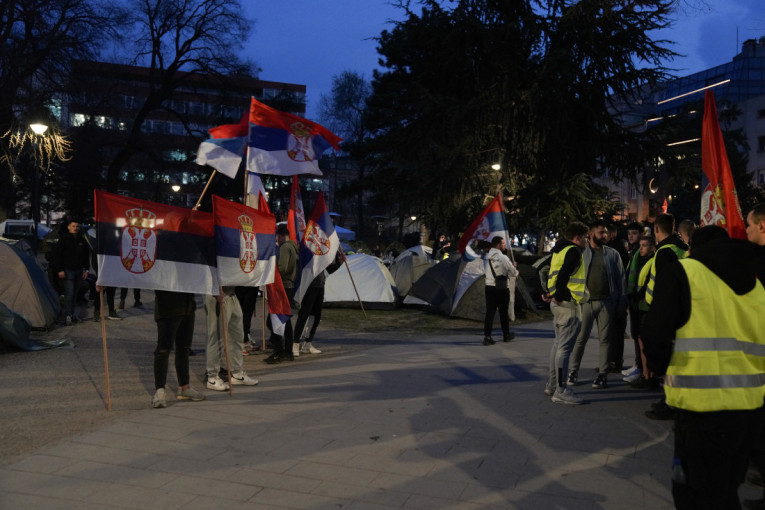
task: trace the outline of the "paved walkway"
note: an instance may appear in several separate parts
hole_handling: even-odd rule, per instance
[[[297,361],[268,368],[259,356],[245,357],[247,370],[262,381],[254,388],[235,387],[234,396],[206,391],[207,400],[199,403],[169,401],[168,409],[150,410],[152,327],[151,313],[130,310],[119,328],[108,324],[113,339],[112,414],[103,410],[103,384],[96,361],[101,342],[92,340],[98,324],[83,324],[68,329],[80,337],[78,349],[92,349],[95,357],[84,363],[83,351],[13,354],[79,359],[79,378],[93,395],[89,407],[110,418],[91,429],[22,453],[0,469],[0,508],[76,510],[115,508],[158,509],[467,509],[672,509],[669,487],[671,452],[671,422],[646,420],[643,413],[658,394],[629,388],[615,377],[609,390],[592,390],[587,380],[575,389],[590,402],[582,406],[557,405],[543,394],[552,331],[549,322],[519,326],[514,342],[484,348],[478,329],[410,339],[390,338],[383,330],[374,335],[349,335],[325,330],[325,339],[333,333],[340,339],[323,344],[326,354],[300,357]],[[200,387],[205,356],[193,357],[194,385]],[[596,366],[597,349],[594,340],[586,352],[583,369]],[[744,497],[759,497],[755,488],[743,487]],[[198,328],[205,314],[197,316]]]

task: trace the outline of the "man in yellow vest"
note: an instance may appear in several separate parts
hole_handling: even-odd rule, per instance
[[[557,243],[553,249],[546,291],[541,298],[550,304],[555,330],[555,339],[550,352],[550,375],[544,393],[551,397],[552,402],[573,405],[581,404],[585,401],[566,386],[566,380],[570,357],[582,324],[582,319],[580,302],[585,296],[585,272],[582,252],[587,242],[588,227],[580,222],[573,222],[565,228],[563,235],[564,239]]]
[[[668,405],[675,408],[675,439],[673,469],[673,497],[677,509],[709,510],[739,509],[738,487],[744,479],[754,439],[759,436],[763,419],[763,400],[765,396],[765,317],[765,288],[757,282],[755,245],[742,240],[729,239],[726,231],[719,226],[704,226],[693,233],[690,257],[672,262],[656,279],[653,302],[641,332],[645,375],[666,374],[664,389]]]

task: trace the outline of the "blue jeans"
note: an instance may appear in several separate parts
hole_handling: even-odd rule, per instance
[[[67,269],[65,271],[65,278],[63,282],[65,300],[64,309],[66,316],[74,316],[75,303],[77,292],[82,282],[82,271],[78,269],[73,270]]]

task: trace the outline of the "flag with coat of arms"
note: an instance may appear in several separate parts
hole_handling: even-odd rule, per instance
[[[209,213],[151,202],[95,190],[94,195],[97,238],[96,248],[98,268],[97,285],[204,294],[217,294],[219,290],[216,262],[213,215]]]
[[[340,242],[327,208],[323,193],[319,192],[311,217],[308,222],[301,242],[299,246],[298,257],[300,265],[297,278],[294,284],[296,290],[294,300],[300,303],[311,282],[334,261],[338,250],[340,246]]]
[[[269,212],[255,209],[223,199],[213,194],[213,209],[218,276],[219,283],[223,286],[259,286],[273,283],[276,266],[275,217]]]
[[[305,217],[300,189],[297,175],[292,175],[292,184],[291,195],[287,226],[290,233],[290,238],[300,245],[306,226]]]
[[[300,174],[309,174],[322,175],[318,165],[318,160],[324,152],[331,147],[337,150],[342,139],[321,125],[289,113],[279,111],[251,98],[247,155],[247,170],[261,174],[269,174],[286,176]]]
[[[501,194],[498,194],[483,210],[470,225],[461,238],[458,244],[458,250],[466,259],[470,260],[480,257],[469,245],[475,240],[480,240],[490,242],[496,236],[504,237],[507,246],[510,247],[510,239],[507,227]]]

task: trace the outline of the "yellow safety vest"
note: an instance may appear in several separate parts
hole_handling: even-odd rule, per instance
[[[653,298],[653,294],[656,274],[655,261],[659,251],[660,250],[669,248],[676,253],[678,259],[684,259],[688,253],[676,245],[672,244],[668,244],[659,248],[651,259],[642,267],[638,280],[638,288],[641,288],[647,284],[645,296],[645,300],[646,304],[651,305]]]
[[[570,276],[567,287],[571,294],[573,302],[578,303],[583,299],[585,291],[585,272],[582,255],[579,253],[580,263],[576,271]],[[559,252],[553,253],[550,270],[548,277],[548,291],[551,295],[555,295],[556,289],[557,277],[562,267],[567,252],[571,249],[578,249],[573,245],[565,248]]]
[[[697,260],[684,258],[681,262],[689,281],[691,294],[691,312],[689,321],[676,332],[673,352],[665,379],[666,402],[671,406],[690,411],[701,412],[732,410],[749,410],[762,407],[765,396],[765,339],[761,336],[765,328],[765,314],[762,307],[765,302],[765,289],[758,283],[753,290],[742,296],[738,295],[716,275]]]

